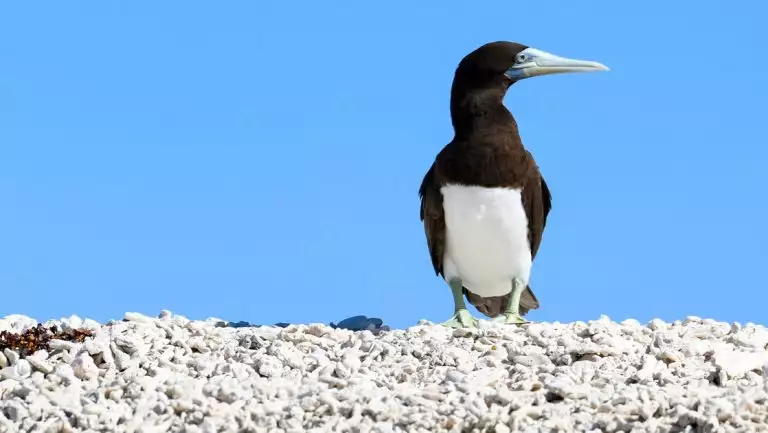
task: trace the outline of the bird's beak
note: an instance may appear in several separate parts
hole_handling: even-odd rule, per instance
[[[577,72],[608,71],[607,67],[600,63],[591,61],[572,59],[561,57],[532,48],[527,48],[517,55],[515,64],[505,72],[506,76],[514,80],[519,80],[532,77],[551,74]]]

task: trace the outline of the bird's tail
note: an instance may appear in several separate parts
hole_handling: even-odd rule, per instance
[[[510,294],[493,297],[481,297],[470,292],[465,289],[464,292],[469,302],[483,314],[492,318],[501,315],[506,309],[509,299]],[[520,314],[524,316],[531,310],[539,308],[540,304],[529,285],[528,285],[521,295],[520,299],[519,310]]]

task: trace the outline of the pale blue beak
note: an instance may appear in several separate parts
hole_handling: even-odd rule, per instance
[[[600,63],[591,61],[572,59],[561,57],[533,48],[528,48],[517,54],[514,65],[505,72],[505,75],[511,79],[518,80],[537,76],[562,73],[583,72],[605,71],[609,70],[606,66]]]

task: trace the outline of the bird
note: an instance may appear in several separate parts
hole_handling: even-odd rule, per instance
[[[554,74],[609,70],[606,66],[598,62],[565,58],[515,42],[498,41],[487,43],[466,55],[459,63],[454,74],[450,97],[450,113],[455,136],[436,156],[419,187],[420,217],[424,227],[428,249],[435,274],[442,277],[450,288],[454,303],[454,315],[441,325],[454,328],[476,328],[479,321],[468,312],[464,298],[494,322],[518,325],[528,323],[523,316],[541,305],[529,285],[532,263],[538,251],[552,204],[552,195],[533,156],[523,145],[515,118],[502,102],[510,86],[528,78]]]

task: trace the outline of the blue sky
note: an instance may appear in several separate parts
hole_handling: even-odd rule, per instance
[[[447,107],[454,67],[465,54],[487,41],[512,40],[560,55],[599,61],[612,68],[608,73],[562,75],[532,79],[512,87],[505,101],[518,120],[525,145],[533,152],[553,193],[553,209],[530,283],[543,306],[528,317],[537,321],[589,320],[599,317],[673,320],[695,315],[729,321],[765,322],[767,298],[768,140],[764,137],[767,89],[766,30],[759,28],[768,6],[759,1],[529,2],[380,2],[133,1],[3,2],[0,6],[0,283],[0,316],[18,312],[42,320],[76,314],[104,321],[134,310],[154,315],[164,308],[194,318],[216,317],[260,323],[337,321],[354,314],[375,315],[394,327],[406,327],[423,318],[440,322],[452,315],[452,298],[446,285],[433,273],[418,213],[417,188],[435,155],[453,136]]]

